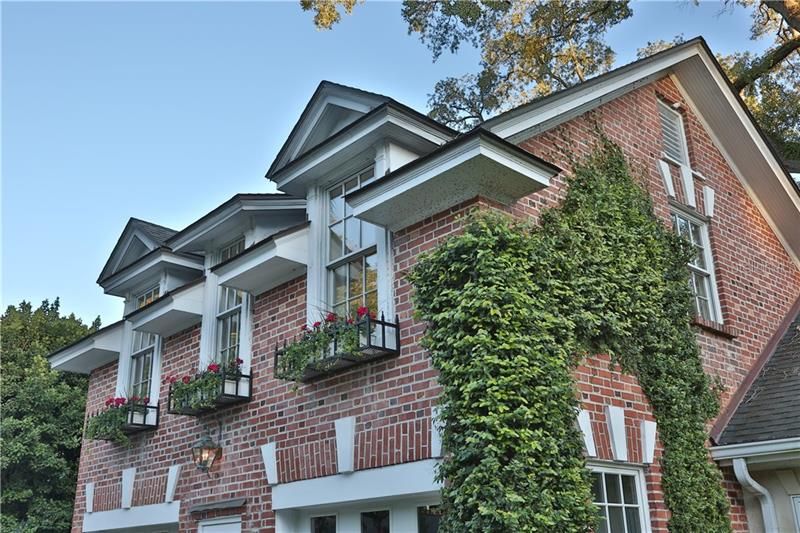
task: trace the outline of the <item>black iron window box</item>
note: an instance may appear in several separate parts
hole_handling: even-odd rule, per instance
[[[195,386],[187,390],[187,384],[180,382],[170,383],[168,406],[168,413],[192,416],[198,416],[234,405],[249,402],[252,397],[252,385],[251,376],[239,373],[232,374],[221,371],[217,373],[206,372],[194,378]],[[201,386],[197,386],[196,381],[205,380]]]
[[[288,348],[295,343],[307,343],[313,347],[313,341],[308,341],[315,332],[301,334],[291,342],[285,340],[282,347],[276,346],[274,361],[274,374],[276,378],[294,380],[305,383],[311,382],[349,369],[356,366],[399,355],[400,351],[400,335],[399,320],[396,316],[394,322],[385,320],[383,314],[379,320],[368,315],[338,330],[334,327],[325,348],[307,353],[304,360],[290,363],[281,359],[288,356]],[[343,338],[347,335],[351,335],[350,344]],[[297,370],[293,373],[288,369],[293,367]]]

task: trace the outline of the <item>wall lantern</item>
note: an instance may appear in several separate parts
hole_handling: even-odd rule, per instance
[[[222,449],[220,445],[212,439],[210,435],[206,434],[195,443],[192,447],[192,451],[193,461],[199,470],[208,473],[216,460],[222,456]]]

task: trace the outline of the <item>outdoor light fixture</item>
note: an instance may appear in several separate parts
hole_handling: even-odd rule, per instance
[[[214,441],[211,437],[209,432],[196,442],[192,447],[192,451],[193,461],[199,470],[208,473],[216,460],[222,456],[222,449],[219,443]],[[221,432],[221,424],[220,426],[220,434]]]

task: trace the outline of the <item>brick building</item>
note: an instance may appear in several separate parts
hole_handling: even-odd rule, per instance
[[[439,490],[433,471],[442,453],[436,422],[437,375],[419,342],[425,327],[413,317],[410,285],[405,276],[419,255],[459,229],[459,216],[478,206],[503,209],[518,216],[536,219],[543,208],[559,203],[572,158],[588,154],[599,129],[621,146],[651,194],[657,215],[696,244],[699,257],[689,266],[694,291],[697,335],[707,371],[725,384],[724,411],[712,433],[712,452],[724,471],[735,530],[796,531],[791,488],[779,492],[770,476],[800,482],[800,425],[766,439],[726,425],[742,420],[739,411],[754,381],[766,389],[776,385],[759,378],[783,336],[791,331],[800,292],[800,192],[753,123],[702,40],[694,40],[491,119],[470,133],[461,135],[391,98],[327,82],[321,83],[266,174],[283,194],[239,194],[179,232],[131,218],[97,281],[107,293],[125,299],[124,319],[50,355],[53,368],[90,374],[87,420],[105,411],[108,397],[139,398],[122,407],[130,445],[87,439],[83,443],[72,531],[234,531],[407,533],[436,531]],[[575,373],[583,407],[577,418],[608,531],[666,531],[668,516],[660,484],[658,427],[636,379],[613,368],[605,356],[587,358]],[[331,349],[326,359],[286,379],[287,349],[330,312],[356,318],[348,350]],[[191,385],[211,375],[213,385],[197,403],[180,392],[184,375]]]

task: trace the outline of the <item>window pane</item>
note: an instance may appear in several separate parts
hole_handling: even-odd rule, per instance
[[[377,289],[377,254],[372,254],[365,257],[365,263],[366,271],[365,275],[366,279],[366,290],[369,291]]]
[[[346,224],[345,231],[345,254],[351,253],[360,249],[361,248],[360,241],[360,221],[352,217],[346,219],[345,224]]]
[[[345,182],[344,187],[344,193],[346,194],[351,192],[355,190],[359,187],[359,182],[358,177],[356,177]]]
[[[363,267],[361,258],[349,263],[350,268],[349,275],[349,294],[351,298],[359,297],[364,293]]]
[[[333,302],[335,306],[347,301],[348,265],[346,264],[336,268],[333,272]]]
[[[622,475],[622,483],[624,503],[629,504],[637,504],[636,481],[634,477],[627,475]]]
[[[379,511],[361,513],[361,533],[390,533],[389,524],[389,510]]]
[[[341,195],[341,188],[338,187],[330,191],[329,210],[329,220],[331,224],[340,220],[344,217],[344,199]]]
[[[593,501],[599,503],[605,502],[605,496],[602,479],[602,475],[598,473],[591,473],[592,485]]]
[[[706,265],[704,252],[703,248],[695,246],[694,249],[695,254],[691,261],[692,264],[702,269],[706,270]]]
[[[605,514],[605,508],[603,508],[601,512],[601,516],[599,521],[597,533],[608,533],[608,525],[607,520]]]
[[[313,517],[311,520],[311,533],[336,533],[336,516],[325,516],[323,517]]]
[[[627,528],[627,533],[641,533],[641,528],[639,510],[638,508],[629,508],[631,507],[625,509]]]
[[[607,501],[611,503],[622,503],[620,487],[619,475],[615,474],[605,474],[605,485],[606,489]]]
[[[380,313],[378,312],[377,291],[372,291],[366,294],[364,305],[371,311],[369,312],[375,313],[376,318],[380,318]]]
[[[689,224],[687,220],[681,217],[677,217],[677,228],[678,234],[682,237],[686,238],[687,240],[690,239],[690,233]]]
[[[346,314],[351,317],[356,317],[358,308],[363,305],[362,301],[361,296],[355,298],[351,298],[348,302],[348,310]]]
[[[439,525],[441,518],[441,509],[437,506],[417,507],[418,523],[418,533],[438,533]]]
[[[344,237],[344,222],[340,222],[330,226],[329,237],[329,260],[335,260],[343,255],[342,249],[342,245]]]
[[[372,224],[365,222],[361,222],[361,244],[362,248],[367,248],[376,244],[377,242],[377,236],[379,229],[378,227]]]
[[[609,523],[609,527],[610,533],[625,533],[625,527],[622,507],[608,507]]]

